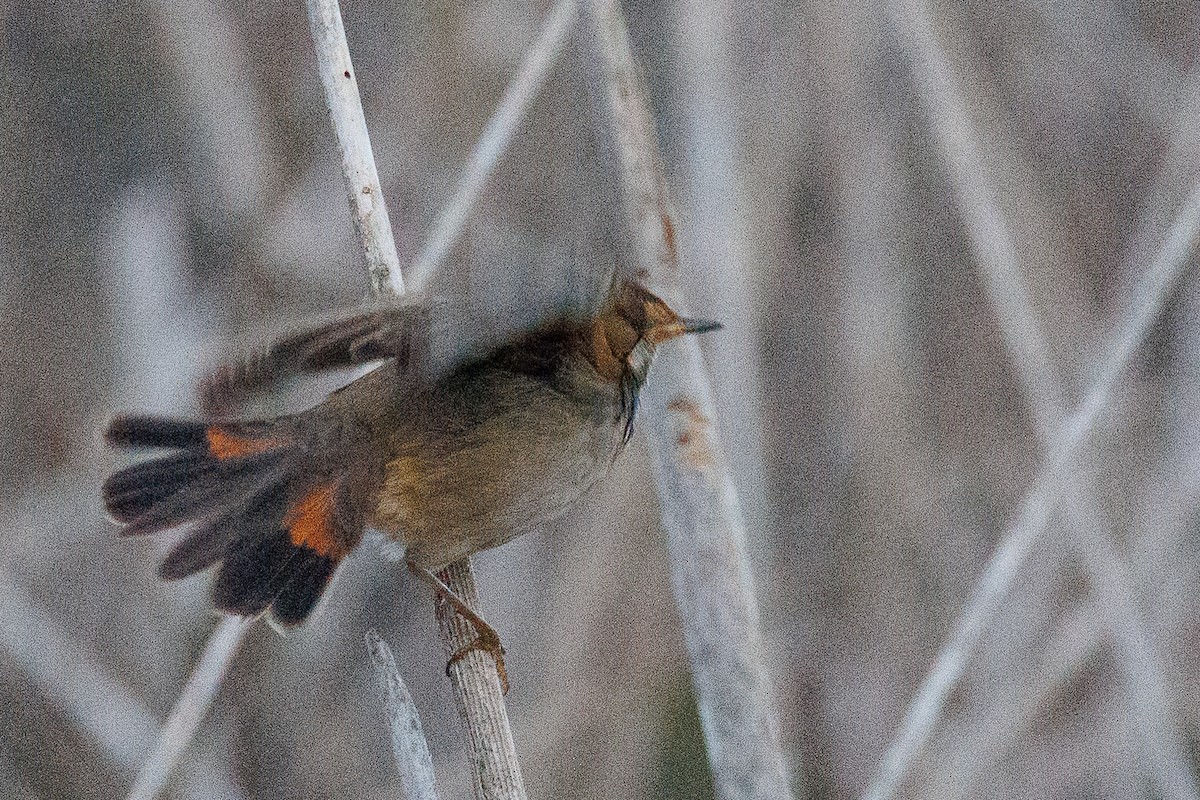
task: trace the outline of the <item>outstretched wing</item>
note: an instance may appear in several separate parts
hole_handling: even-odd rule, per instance
[[[413,297],[367,309],[312,327],[304,328],[280,338],[264,351],[244,356],[221,365],[203,378],[198,389],[201,405],[207,412],[220,414],[228,411],[253,393],[268,387],[275,382],[293,376],[366,364],[385,359],[395,359],[403,372],[422,373],[433,371],[428,352],[435,304],[422,297]]]
[[[400,374],[417,383],[434,382],[461,364],[484,357],[492,350],[550,320],[588,316],[597,312],[608,293],[611,272],[593,280],[562,281],[507,298],[503,292],[473,293],[447,291],[437,295],[423,293],[375,300],[375,304],[317,326],[304,328],[278,339],[266,350],[229,361],[206,375],[198,389],[200,402],[207,414],[225,415],[252,394],[288,377],[367,364],[386,359],[394,360]]]

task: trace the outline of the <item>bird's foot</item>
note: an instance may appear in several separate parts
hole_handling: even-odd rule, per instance
[[[451,656],[446,665],[446,673],[448,677],[452,666],[473,651],[478,650],[488,653],[493,657],[503,693],[507,694],[509,690],[509,683],[504,659],[505,651],[495,630],[490,627],[484,630],[477,630],[478,635],[473,641],[455,651]]]

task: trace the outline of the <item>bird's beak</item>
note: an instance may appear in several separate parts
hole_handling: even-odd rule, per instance
[[[702,333],[717,330],[723,327],[720,323],[710,321],[682,318],[678,318],[668,323],[656,326],[651,329],[647,338],[656,345],[686,334]]]
[[[723,325],[719,322],[685,318],[680,320],[682,327],[682,333],[687,334],[696,334],[714,331],[722,329]]]

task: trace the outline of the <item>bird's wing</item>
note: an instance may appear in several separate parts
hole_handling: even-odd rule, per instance
[[[208,373],[197,388],[201,405],[208,413],[219,415],[229,412],[250,395],[288,377],[366,364],[385,359],[395,359],[403,373],[430,372],[432,368],[426,349],[429,344],[435,304],[423,297],[405,297],[386,304],[380,303],[318,325],[297,330],[278,339],[264,350],[234,358]]]
[[[203,410],[213,416],[225,416],[253,394],[270,388],[282,379],[392,359],[398,368],[397,373],[416,383],[434,382],[460,365],[484,357],[495,348],[550,320],[582,317],[596,312],[597,297],[564,301],[564,296],[554,295],[525,303],[518,309],[476,304],[457,298],[410,295],[400,298],[390,298],[338,318],[282,336],[264,350],[231,359],[205,375],[197,391]]]
[[[470,273],[461,268],[437,273],[426,288],[400,297],[383,297],[314,326],[303,327],[281,337],[264,350],[230,360],[208,374],[198,387],[202,407],[215,417],[227,414],[253,393],[268,389],[283,378],[393,359],[400,375],[416,383],[434,382],[458,366],[483,357],[496,348],[549,321],[592,316],[600,310],[623,271],[606,259],[607,251],[598,243],[587,257],[573,258],[563,265],[531,263],[521,272]]]

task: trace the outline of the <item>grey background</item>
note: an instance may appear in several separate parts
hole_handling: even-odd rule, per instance
[[[813,797],[855,797],[868,784],[899,719],[1039,464],[1039,446],[906,55],[883,3],[635,3],[626,9],[648,82],[675,200],[692,313],[727,323],[706,341],[729,459],[741,489],[784,736],[798,783]],[[101,421],[118,408],[193,413],[192,381],[224,351],[264,330],[361,300],[366,294],[301,4],[60,2],[3,5],[0,126],[0,542],[0,792],[9,797],[114,797],[128,787],[142,742],[121,715],[131,702],[162,721],[213,623],[204,578],[162,586],[153,565],[170,540],[119,540],[99,509],[99,480],[121,462],[98,443]],[[1198,10],[1191,2],[933,3],[937,35],[965,99],[989,185],[1006,217],[1058,379],[1073,402],[1093,378],[1109,335],[1199,172]],[[709,791],[644,444],[637,437],[618,470],[566,520],[476,559],[485,612],[508,647],[513,727],[533,797],[705,797]],[[172,790],[178,797],[395,797],[396,784],[378,691],[361,636],[373,626],[391,643],[424,717],[446,798],[466,796],[469,776],[427,595],[369,541],[348,561],[319,617],[285,639],[261,625],[250,637]],[[1060,519],[1038,545],[901,795],[909,797],[1159,797],[1126,664]],[[1170,716],[1191,764],[1198,730],[1197,385],[1197,280],[1190,269],[1107,407],[1086,459],[1131,574],[1146,638],[1164,667]],[[411,260],[547,7],[539,3],[346,3],[343,13],[402,263]],[[495,297],[495,314],[514,313],[560,282],[591,273],[611,243],[605,160],[578,45],[568,47],[481,202],[446,272],[458,288]],[[79,703],[101,709],[98,731],[79,725]]]

